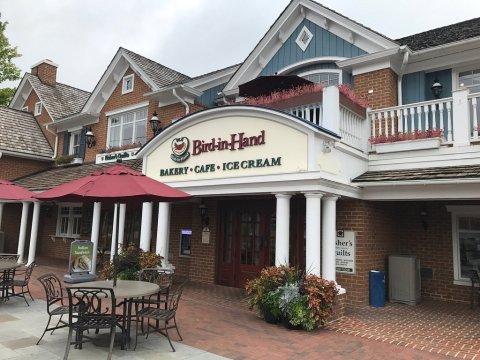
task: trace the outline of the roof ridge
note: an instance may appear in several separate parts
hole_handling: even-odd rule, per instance
[[[51,87],[55,87],[56,85],[60,85],[64,86],[90,94],[90,92],[79,88],[74,86],[59,82],[56,82],[55,85],[50,85],[45,83],[36,75],[34,75],[28,72],[24,73],[29,76],[31,76],[37,78],[43,85]]]

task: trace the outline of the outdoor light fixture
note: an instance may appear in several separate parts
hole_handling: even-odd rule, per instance
[[[153,132],[153,135],[156,136],[162,129],[160,126],[160,121],[158,117],[156,112],[154,112],[150,121],[151,128]]]
[[[443,86],[439,81],[438,79],[435,79],[433,85],[432,84],[431,89],[433,96],[437,99],[439,99],[443,88]]]
[[[203,200],[202,201],[199,207],[201,220],[202,227],[208,226],[209,224],[209,218],[207,215],[207,209],[205,204]]]
[[[421,210],[419,214],[420,216],[421,223],[424,230],[427,230],[428,228],[428,212],[425,210]]]
[[[96,145],[95,136],[93,133],[91,128],[88,128],[85,134],[85,138],[86,142],[88,148],[91,148]]]

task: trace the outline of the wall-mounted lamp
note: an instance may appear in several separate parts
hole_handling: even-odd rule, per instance
[[[202,227],[208,227],[209,223],[209,218],[207,215],[207,208],[203,200],[202,201],[199,207],[201,220]]]
[[[86,142],[88,148],[91,148],[96,145],[95,136],[93,133],[91,128],[88,128],[85,134],[85,138]]]
[[[162,129],[160,126],[160,121],[156,112],[154,112],[150,121],[151,128],[153,132],[153,135],[156,136]]]
[[[419,214],[420,216],[421,223],[424,230],[428,230],[428,212],[425,210],[421,210]]]
[[[433,85],[432,83],[431,89],[433,96],[437,99],[439,99],[443,88],[443,86],[439,81],[438,79],[435,79]]]

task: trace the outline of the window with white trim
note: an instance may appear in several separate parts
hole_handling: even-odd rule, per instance
[[[36,116],[41,114],[42,107],[42,103],[41,102],[37,102],[36,104],[35,102],[34,115]]]
[[[305,25],[300,32],[296,40],[297,45],[301,48],[302,51],[305,51],[311,41],[313,37],[313,35]]]
[[[470,93],[475,93],[480,92],[480,69],[473,69],[469,70],[463,71],[458,72],[458,87],[461,88],[468,88]]]
[[[447,209],[452,212],[452,232],[453,246],[454,280],[456,284],[463,285],[471,285],[469,274],[473,270],[480,270],[480,206],[447,206]]]
[[[109,116],[109,138],[108,147],[117,147],[135,143],[140,145],[145,144],[146,140],[147,124],[147,112],[148,108],[145,107],[137,110],[121,113]]]
[[[28,112],[28,106],[26,106],[22,108],[22,111],[24,111]]]
[[[69,155],[73,155],[75,157],[81,157],[80,154],[81,131],[74,131],[76,132],[71,132],[70,137],[69,151]]]
[[[317,72],[319,73],[315,73],[301,76],[305,79],[316,83],[318,83],[323,84],[327,86],[334,85],[338,85],[340,82],[340,73],[338,72]]]
[[[134,76],[135,75],[131,74],[124,77],[123,76],[122,87],[122,94],[124,94],[132,92],[134,87]]]
[[[82,215],[82,205],[78,204],[61,204],[58,209],[57,223],[57,227],[56,236],[79,237],[81,233]]]

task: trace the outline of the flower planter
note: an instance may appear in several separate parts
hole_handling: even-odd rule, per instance
[[[397,152],[408,151],[420,150],[427,149],[439,148],[441,144],[441,138],[437,137],[435,138],[430,138],[410,140],[393,142],[385,143],[374,144],[372,147],[377,154]]]
[[[292,325],[286,317],[282,317],[282,325],[286,328],[290,330],[302,330],[302,326],[300,325]]]
[[[262,310],[262,314],[265,321],[270,324],[277,324],[279,319],[273,313],[269,307],[263,307]]]

